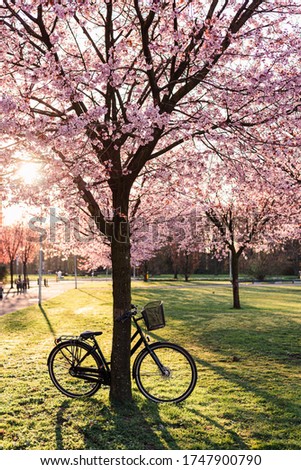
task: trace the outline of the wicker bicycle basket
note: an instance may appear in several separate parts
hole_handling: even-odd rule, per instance
[[[146,304],[142,312],[143,318],[147,328],[149,331],[157,329],[162,328],[165,326],[165,321],[163,305],[162,301],[154,301],[147,304]]]

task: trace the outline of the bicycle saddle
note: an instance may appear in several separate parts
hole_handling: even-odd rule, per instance
[[[94,337],[92,336],[97,336],[102,334],[102,332],[100,331],[91,331],[87,330],[80,334],[80,337],[84,339],[88,339]]]

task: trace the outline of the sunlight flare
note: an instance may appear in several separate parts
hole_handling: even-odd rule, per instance
[[[26,184],[31,184],[35,182],[38,178],[40,173],[40,169],[38,164],[37,163],[29,162],[26,162],[22,163],[17,173],[19,177],[23,179]]]

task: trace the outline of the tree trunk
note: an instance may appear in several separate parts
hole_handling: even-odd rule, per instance
[[[111,244],[112,272],[113,286],[113,334],[111,364],[111,377],[110,400],[116,402],[127,402],[132,399],[130,365],[130,349],[131,327],[131,321],[119,322],[118,318],[131,308],[131,271],[130,248],[129,226],[127,216],[127,202],[126,195],[123,194],[119,200],[120,206],[115,202],[114,207],[120,207],[114,218],[113,233]]]
[[[10,272],[11,284],[11,288],[15,287],[14,286],[13,271],[14,271],[13,269],[13,265],[14,261],[12,260],[10,260]]]
[[[235,309],[239,309],[241,308],[240,304],[239,291],[239,255],[234,251],[236,250],[232,250],[231,253],[231,259],[232,279],[233,300],[233,308]]]
[[[144,269],[143,274],[144,278],[144,282],[148,282],[149,278],[148,268],[148,264],[146,260],[143,265]]]
[[[25,261],[23,261],[23,277],[24,281],[26,281],[27,275],[27,262]]]
[[[184,270],[185,282],[188,282],[189,280],[189,256],[186,252],[185,254],[185,259]]]

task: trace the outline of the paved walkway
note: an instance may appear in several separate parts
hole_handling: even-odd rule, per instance
[[[33,285],[33,282],[32,285],[25,293],[19,293],[14,289],[9,290],[5,287],[3,298],[3,300],[0,300],[0,316],[36,304],[38,304],[39,298],[39,290],[38,285]],[[75,281],[73,280],[71,281],[65,280],[58,282],[49,282],[49,287],[42,286],[42,301],[56,296],[71,289],[75,289]],[[78,286],[83,284],[87,281],[78,281]]]

